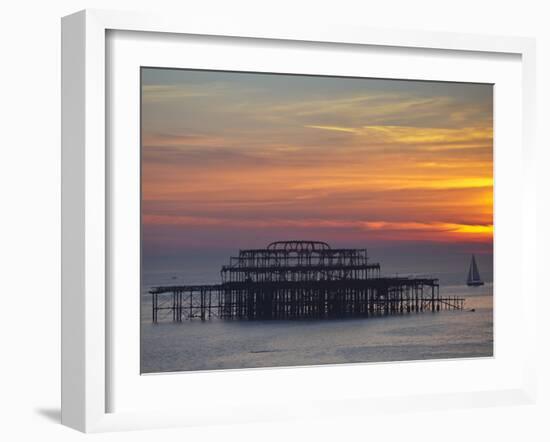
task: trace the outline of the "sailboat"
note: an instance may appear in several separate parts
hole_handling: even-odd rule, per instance
[[[470,286],[479,286],[484,285],[484,282],[481,280],[474,254],[472,257],[468,274],[467,285]]]

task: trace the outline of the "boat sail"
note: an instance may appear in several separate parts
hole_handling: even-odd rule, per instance
[[[479,273],[475,257],[473,254],[472,257],[468,274],[467,285],[470,286],[479,286],[484,285],[484,283],[481,279]]]

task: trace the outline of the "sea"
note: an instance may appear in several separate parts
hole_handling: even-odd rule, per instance
[[[159,316],[159,324],[152,324],[150,287],[181,284],[181,276],[173,271],[151,271],[142,273],[141,306],[141,374],[166,372],[300,366],[373,362],[405,361],[439,359],[493,357],[493,282],[488,280],[482,287],[468,287],[465,283],[465,272],[442,272],[430,275],[440,279],[440,292],[442,296],[457,296],[466,298],[465,310],[415,313],[389,316],[352,319],[259,321],[214,319],[203,321],[197,319],[174,323]],[[196,275],[197,283],[213,277],[206,273]]]

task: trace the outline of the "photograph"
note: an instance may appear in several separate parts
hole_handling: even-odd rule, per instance
[[[401,79],[140,67],[141,211],[140,367],[141,374],[174,372],[493,357],[493,84]]]

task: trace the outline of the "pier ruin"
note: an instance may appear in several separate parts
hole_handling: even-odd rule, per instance
[[[327,243],[314,241],[282,241],[270,243],[265,249],[250,249],[240,250],[238,256],[231,257],[228,264],[221,267],[221,283],[210,285],[188,285],[155,287],[149,291],[152,297],[152,319],[154,323],[164,320],[180,321],[197,318],[205,321],[214,317],[225,319],[271,320],[282,319],[319,319],[378,316],[417,313],[427,311],[460,310],[464,308],[465,298],[440,296],[438,279],[417,277],[381,276],[380,263],[370,262],[366,249],[331,248]]]

